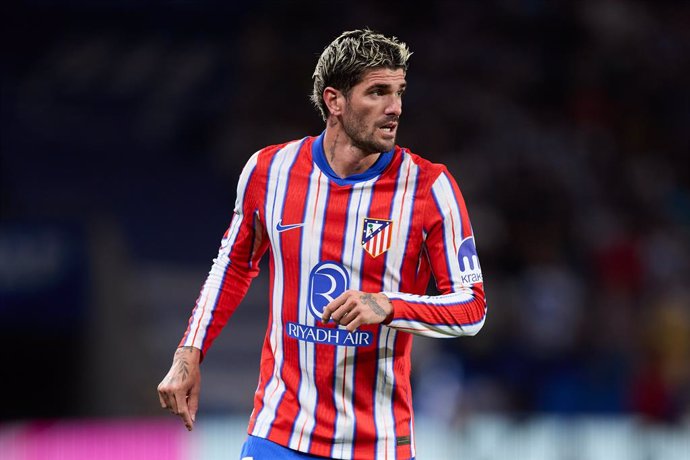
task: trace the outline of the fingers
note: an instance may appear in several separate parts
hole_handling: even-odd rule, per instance
[[[188,431],[191,431],[193,428],[193,423],[188,404],[187,395],[183,393],[176,393],[173,398],[176,400],[178,409],[176,413],[181,417]]]
[[[354,332],[358,327],[364,324],[364,322],[361,316],[359,316],[356,318],[348,324],[347,325],[346,329],[350,332]]]
[[[164,393],[162,392],[161,385],[159,385],[157,390],[158,390],[159,403],[160,402],[162,408],[165,409],[168,407]]]
[[[342,326],[347,326],[348,331],[352,332],[362,325],[369,324],[377,324],[383,322],[390,313],[392,309],[392,305],[385,295],[379,294],[366,293],[354,290],[348,290],[336,298],[326,306],[322,315],[322,320],[325,324],[331,320]]]
[[[322,315],[322,322],[327,323],[331,318],[334,312],[347,301],[350,295],[350,291],[346,291],[332,301],[326,306]]]
[[[160,403],[162,407],[168,409],[172,414],[179,415],[188,430],[192,431],[194,425],[196,413],[198,409],[200,392],[198,387],[191,390],[188,396],[186,390],[180,390],[176,391],[161,384],[158,390]]]
[[[188,398],[187,402],[192,423],[193,425],[195,422],[196,414],[198,410],[199,404],[199,390],[192,390]]]
[[[158,390],[159,399],[162,408],[167,409],[174,414],[178,414],[178,407],[176,398],[174,393],[161,384]]]
[[[356,315],[355,310],[358,304],[352,299],[347,299],[340,307],[331,314],[331,319],[340,325],[345,325],[349,323]]]

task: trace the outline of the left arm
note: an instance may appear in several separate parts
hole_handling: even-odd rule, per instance
[[[418,335],[440,338],[445,338],[476,334],[483,326],[487,310],[483,286],[483,279],[477,255],[472,229],[464,200],[455,181],[445,168],[430,187],[424,212],[425,248],[441,296],[431,296],[402,293],[398,292],[368,293],[357,291],[347,291],[333,301],[325,308],[322,319],[326,322],[331,319],[353,331],[361,325],[383,323],[391,327]]]
[[[445,167],[433,182],[426,197],[426,204],[424,213],[425,247],[437,287],[441,294],[436,296],[418,295],[395,292],[384,292],[393,306],[389,326],[418,335],[441,338],[474,335],[482,328],[487,312],[482,273],[478,258],[471,224],[464,199],[456,182]]]

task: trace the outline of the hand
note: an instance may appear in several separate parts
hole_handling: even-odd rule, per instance
[[[171,368],[166,376],[158,386],[159,399],[162,407],[181,417],[187,429],[192,431],[198,406],[201,380],[200,375],[200,350],[193,347],[181,347],[176,350]]]
[[[332,318],[337,324],[347,326],[348,331],[353,332],[360,326],[366,324],[378,324],[383,322],[394,309],[389,299],[382,293],[373,294],[354,290],[348,290],[329,303],[325,308],[322,317],[324,324]]]

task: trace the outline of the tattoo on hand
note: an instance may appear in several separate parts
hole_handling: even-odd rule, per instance
[[[175,381],[182,380],[182,381],[186,380],[189,375],[188,364],[184,359],[175,362],[173,377],[172,375],[172,380]]]
[[[182,380],[182,381],[186,380],[189,375],[189,365],[187,361],[187,357],[183,354],[189,351],[194,347],[182,347],[176,351],[175,355],[175,359],[172,378],[173,381]]]
[[[366,293],[361,296],[361,301],[370,307],[374,313],[385,318],[387,315],[385,311],[376,301],[371,293]]]

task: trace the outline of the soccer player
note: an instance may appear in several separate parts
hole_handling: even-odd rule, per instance
[[[245,294],[262,256],[270,247],[269,321],[262,351],[259,380],[241,458],[264,459],[336,458],[341,459],[410,459],[416,456],[410,382],[410,353],[413,335],[446,338],[477,334],[484,322],[486,310],[482,276],[470,221],[460,189],[444,165],[432,163],[395,144],[401,111],[410,51],[404,43],[368,30],[356,30],[343,33],[325,48],[315,67],[312,100],[327,124],[322,134],[264,148],[252,155],[240,176],[234,214],[175,355],[170,370],[158,387],[161,406],[180,416],[190,431],[194,425],[200,390],[200,361]],[[432,272],[441,295],[424,295]]]

